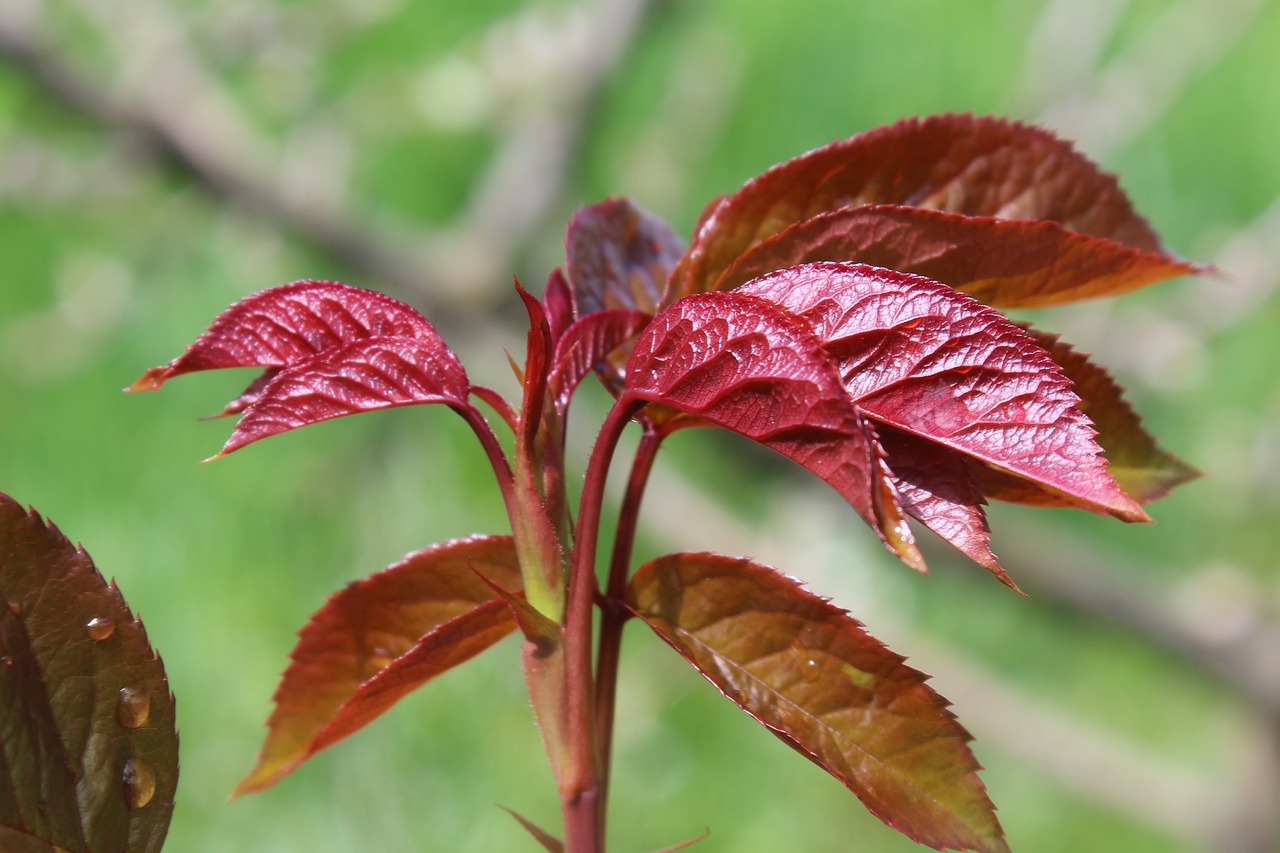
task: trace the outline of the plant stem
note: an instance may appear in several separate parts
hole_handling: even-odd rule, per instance
[[[600,768],[600,825],[603,831],[607,817],[606,813],[611,764],[613,731],[622,630],[630,615],[624,604],[627,580],[637,529],[640,506],[663,434],[650,423],[646,423],[633,462],[619,516],[605,594],[603,599],[596,668],[596,723]]]
[[[565,708],[568,738],[568,765],[565,777],[560,779],[561,799],[567,853],[599,853],[604,846],[598,742],[595,730],[594,693],[592,666],[592,607],[596,590],[595,568],[605,483],[610,463],[622,432],[641,402],[630,400],[624,395],[615,404],[604,421],[589,460],[579,510],[564,626],[565,658]]]

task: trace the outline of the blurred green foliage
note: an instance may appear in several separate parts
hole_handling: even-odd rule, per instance
[[[512,641],[452,673],[265,794],[226,804],[225,797],[251,763],[294,632],[334,589],[436,539],[505,529],[501,507],[466,428],[446,411],[406,410],[324,424],[198,467],[229,434],[227,422],[195,423],[237,392],[246,376],[200,376],[173,383],[161,397],[119,394],[142,370],[176,355],[222,307],[251,291],[300,277],[339,278],[374,288],[388,284],[218,197],[128,133],[110,129],[56,100],[17,63],[0,64],[0,488],[39,509],[84,544],[144,618],[177,693],[183,769],[169,849],[177,851],[515,850],[533,847],[495,802],[554,828],[557,799],[529,713]],[[1123,559],[1113,572],[1185,603],[1190,626],[1229,632],[1240,601],[1272,617],[1280,607],[1280,575],[1273,571],[1280,520],[1280,300],[1275,297],[1278,258],[1280,3],[1084,3],[921,0],[887,3],[670,0],[654,3],[632,46],[587,110],[558,200],[484,295],[444,333],[482,382],[510,387],[498,346],[522,346],[514,313],[485,308],[515,274],[536,285],[559,260],[559,229],[576,204],[626,194],[688,232],[704,202],[800,151],[905,116],[953,109],[1048,120],[1119,174],[1139,207],[1181,255],[1245,267],[1035,318],[1112,366],[1165,444],[1211,474],[1151,508],[1158,524],[1140,529],[1082,515],[995,509],[995,541],[1028,555],[1052,540],[1055,560],[1071,560],[1078,542]],[[155,86],[114,36],[127,15],[174,22],[240,112],[282,150],[279,169],[320,149],[342,171],[301,175],[302,186],[335,187],[365,224],[434,229],[463,215],[505,132],[519,139],[529,100],[556,97],[555,56],[537,51],[582,22],[568,2],[123,2],[116,22],[86,1],[61,0],[41,9],[49,51],[110,88]],[[848,513],[813,549],[780,567],[812,581],[909,657],[914,636],[969,657],[1057,713],[1213,783],[1225,808],[1241,790],[1256,715],[1226,691],[1131,632],[1093,621],[1037,592],[1022,600],[976,569],[938,559],[934,578],[907,577]],[[628,632],[611,831],[619,851],[654,849],[712,829],[696,850],[914,850],[839,787],[725,702],[651,636]],[[1106,807],[1022,753],[976,744],[1013,848],[1025,851],[1160,851],[1228,848],[1149,818],[1179,807]],[[740,444],[702,435],[671,442],[670,455],[724,490],[726,503],[751,524],[768,525],[773,487],[821,489]],[[696,518],[688,531],[648,531],[651,551],[676,543],[735,551],[735,543],[699,541]]]

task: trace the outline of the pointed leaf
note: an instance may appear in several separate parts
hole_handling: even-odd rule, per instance
[[[984,509],[985,500],[968,461],[960,453],[884,424],[878,424],[877,428],[892,474],[892,480],[905,511],[975,562],[992,572],[999,580],[1014,589],[1019,589],[991,552],[989,530]]]
[[[1068,229],[1123,243],[1146,252],[1160,252],[1159,240],[1144,219],[1137,215],[1115,179],[1050,132],[1013,121],[967,115],[940,115],[903,121],[824,146],[778,166],[754,179],[709,211],[673,278],[672,299],[711,288],[724,270],[753,245],[792,225],[831,210],[868,204],[900,204],[979,216],[1056,221]]]
[[[1104,368],[1092,362],[1086,354],[1078,352],[1053,334],[1031,329],[1030,333],[1049,354],[1073,383],[1073,390],[1083,399],[1079,407],[1093,422],[1098,431],[1097,440],[1110,463],[1109,472],[1124,490],[1140,502],[1146,503],[1164,496],[1177,486],[1202,476],[1200,472],[1158,446],[1154,437],[1143,428],[1142,420],[1123,397],[1123,390]]]
[[[498,806],[505,811],[514,819],[549,853],[564,853],[564,843],[519,813],[502,805]]]
[[[776,304],[737,292],[700,294],[686,298],[655,317],[637,341],[626,370],[628,395],[680,410],[753,439],[798,462],[836,488],[881,536],[887,547],[915,569],[924,566],[889,480],[875,434],[849,403],[834,366],[808,324]]]
[[[201,370],[255,366],[278,368],[298,363],[321,352],[357,340],[375,337],[402,336],[435,339],[435,329],[413,308],[384,294],[335,282],[306,280],[264,290],[245,298],[222,312],[209,327],[182,355],[165,365],[148,370],[129,390],[155,390],[172,377]]]
[[[977,773],[979,767],[967,744],[972,739],[947,709],[947,702],[924,684],[926,678],[868,634],[859,622],[774,569],[750,561],[710,554],[676,554],[641,566],[629,585],[629,607],[722,692],[781,738],[850,788],[877,817],[912,838],[935,848],[1007,851],[995,813]]]
[[[360,728],[408,692],[447,669],[465,661],[513,631],[517,625],[509,610],[477,572],[510,589],[520,589],[520,573],[511,537],[488,536],[454,540],[416,552],[384,570],[352,584],[329,599],[304,628],[274,699],[276,707],[267,723],[269,732],[254,768],[236,789],[236,795],[262,790],[293,770],[312,754]]]
[[[893,205],[870,205],[825,213],[795,224],[750,248],[724,272],[711,288],[724,291],[771,271],[815,261],[852,261],[918,274],[955,287],[992,306],[1006,308],[1039,308],[1087,298],[1118,295],[1168,278],[1200,272],[1200,267],[1157,253],[1146,252],[1120,243],[1068,230],[1055,222],[1001,219]]]
[[[562,270],[556,269],[550,275],[544,290],[542,302],[545,307],[553,343],[557,342],[574,319],[573,296],[566,278]]]
[[[861,265],[815,263],[769,274],[734,291],[771,300],[809,320],[830,357],[838,364],[846,391],[863,414],[1059,492],[1079,506],[1130,521],[1150,520],[1108,475],[1089,420],[1078,408],[1079,400],[1065,374],[1031,336],[998,313],[947,286],[917,276]]]
[[[173,701],[161,661],[114,584],[106,583],[85,551],[73,545],[53,526],[0,492],[0,603],[0,665],[0,849],[154,853],[160,850],[170,822],[178,772],[178,750]]]
[[[463,367],[455,354],[438,338],[385,337],[364,339],[329,349],[316,356],[281,370],[247,409],[219,456],[225,455],[255,441],[293,429],[343,416],[398,406],[441,403],[458,408],[470,406],[468,398],[470,387]]]

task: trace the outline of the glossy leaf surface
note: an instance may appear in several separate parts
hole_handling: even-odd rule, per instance
[[[316,356],[279,371],[247,409],[219,455],[224,455],[255,441],[293,429],[343,416],[399,406],[436,403],[467,407],[470,388],[464,368],[455,354],[438,338],[381,337],[365,339],[325,350]]]
[[[413,308],[384,294],[336,282],[305,280],[260,291],[225,309],[183,354],[168,364],[148,370],[129,390],[157,390],[166,380],[188,372],[233,367],[259,367],[279,368],[298,363],[328,349],[370,337],[406,336],[429,339],[437,337],[434,328]]]
[[[638,569],[629,587],[629,607],[720,690],[784,741],[848,786],[877,817],[915,840],[938,849],[1007,850],[994,810],[976,773],[980,769],[967,744],[972,739],[947,709],[947,702],[924,684],[926,678],[875,639],[854,618],[775,570],[750,561],[709,554],[677,554],[655,560]]]
[[[562,415],[568,405],[570,397],[580,382],[594,369],[602,369],[607,356],[637,335],[651,319],[650,315],[636,311],[605,309],[586,315],[569,326],[559,341],[554,356],[550,385],[556,404]]]
[[[1160,252],[1159,240],[1144,219],[1135,212],[1115,179],[1047,130],[1007,120],[967,115],[941,115],[906,120],[821,147],[770,169],[709,210],[674,278],[673,298],[711,289],[724,270],[750,247],[793,224],[836,209],[871,204],[900,204],[979,216],[1056,221],[1071,230],[1109,239],[1148,252]]]
[[[834,365],[808,324],[777,304],[738,292],[700,294],[688,297],[655,317],[637,341],[627,368],[627,394],[676,409],[751,438],[798,462],[836,488],[880,535],[890,549],[915,569],[924,567],[892,488],[887,482],[882,453],[871,430],[850,404]]]
[[[1091,422],[1077,408],[1079,401],[1063,371],[1029,334],[992,310],[949,287],[921,277],[867,266],[821,263],[775,272],[743,286],[738,292],[768,299],[807,319],[839,369],[846,392],[865,415],[1058,492],[1077,505],[1131,521],[1148,520],[1138,505],[1120,490],[1106,470]]]
[[[1002,308],[1040,308],[1093,297],[1113,296],[1169,278],[1198,272],[1200,268],[1158,253],[1147,252],[1116,242],[1071,231],[1051,221],[1013,220],[943,212],[899,205],[871,205],[832,211],[795,224],[750,248],[721,275],[711,289],[727,290],[772,271],[814,261],[849,261],[919,274],[962,290],[989,305]]]
[[[91,853],[153,853],[161,848],[169,826],[178,774],[178,749],[173,700],[162,663],[116,587],[102,579],[88,554],[68,541],[57,528],[0,493],[0,591],[7,606],[0,607],[0,848],[7,850],[61,850]]]
[[[508,605],[499,599],[480,574],[510,590],[521,589],[520,574],[511,538],[494,536],[452,540],[409,555],[403,560],[338,592],[304,626],[274,699],[276,707],[267,723],[269,732],[255,767],[237,788],[237,795],[260,790],[277,781],[319,750],[358,730],[413,689],[484,650],[514,630],[517,625]]]

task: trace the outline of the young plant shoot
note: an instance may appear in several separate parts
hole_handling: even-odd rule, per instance
[[[253,365],[266,371],[223,410],[240,418],[219,457],[268,436],[340,416],[405,405],[443,404],[465,418],[486,452],[510,520],[510,534],[477,536],[431,545],[333,595],[304,628],[278,690],[265,746],[237,793],[259,791],[376,717],[408,693],[518,630],[523,637],[523,672],[560,794],[564,841],[520,819],[546,850],[603,851],[620,640],[625,621],[639,618],[740,708],[841,782],[887,825],[934,849],[1001,851],[1008,849],[964,730],[921,674],[865,631],[855,618],[772,566],[714,553],[675,553],[633,567],[632,549],[649,472],[663,440],[679,429],[711,425],[739,433],[794,461],[834,488],[896,558],[918,572],[926,568],[915,537],[926,528],[1016,590],[990,546],[984,507],[988,499],[1083,509],[1129,522],[1149,521],[1143,506],[1197,473],[1155,443],[1106,371],[1047,332],[1009,320],[1001,312],[1117,294],[1200,269],[1170,255],[1110,176],[1048,131],[1008,120],[944,114],[895,124],[822,147],[775,167],[707,206],[687,248],[667,225],[621,198],[580,209],[568,227],[566,270],[552,272],[540,298],[515,285],[530,320],[518,401],[476,384],[427,319],[394,298],[336,282],[302,281],[259,292],[228,308],[180,357],[141,376],[132,390],[155,389],[181,373]],[[589,452],[581,498],[572,506],[566,484],[566,421],[575,389],[594,372],[615,399]],[[625,429],[639,430],[602,589],[595,579],[607,473]]]

